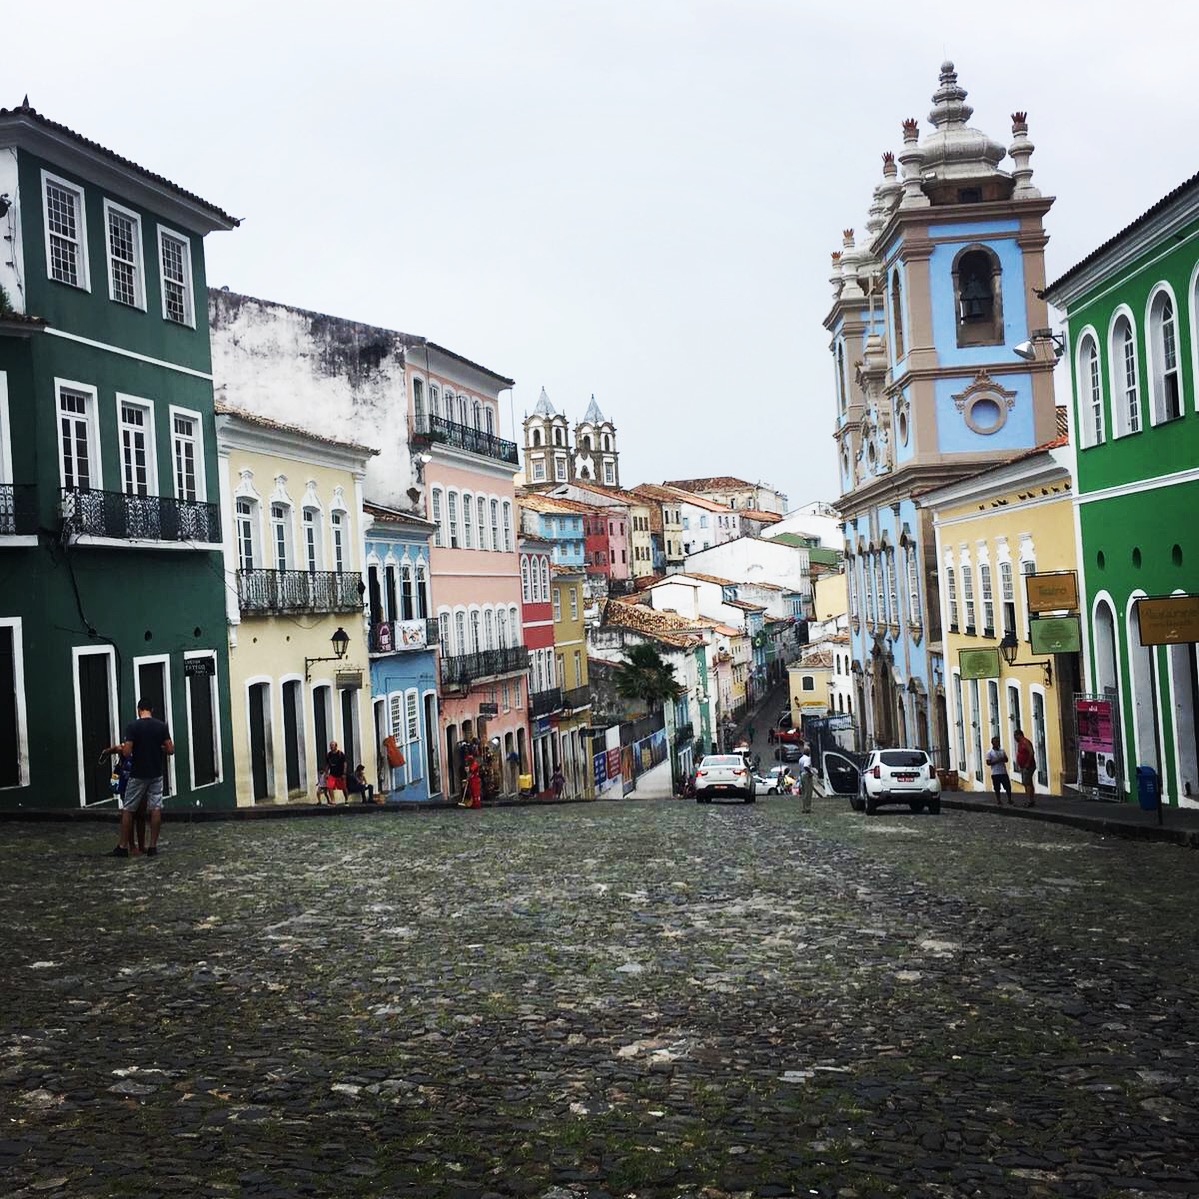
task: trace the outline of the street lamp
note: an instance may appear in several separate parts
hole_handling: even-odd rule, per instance
[[[1064,336],[1053,332],[1051,328],[1038,328],[1030,331],[1030,339],[1023,342],[1013,347],[1013,351],[1017,356],[1026,361],[1036,361],[1036,342],[1043,340],[1048,340],[1052,346],[1055,362],[1061,358],[1064,352]]]
[[[333,656],[313,657],[305,657],[305,681],[310,681],[310,668],[313,663],[344,660],[347,652],[350,638],[343,628],[339,626],[332,635],[331,642],[334,652]]]
[[[1008,630],[999,644],[1000,652],[1006,664],[1010,667],[1041,667],[1045,672],[1047,686],[1052,686],[1052,662],[1047,660],[1024,663],[1019,663],[1015,661],[1018,651],[1018,643],[1014,632]]]

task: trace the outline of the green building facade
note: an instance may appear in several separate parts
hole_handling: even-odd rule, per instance
[[[1072,437],[1077,448],[1076,515],[1089,692],[1112,700],[1120,717],[1113,730],[1118,753],[1097,758],[1098,780],[1130,799],[1137,795],[1136,766],[1147,765],[1158,773],[1165,803],[1199,806],[1199,753],[1195,715],[1199,705],[1199,660],[1194,639],[1199,636],[1199,332],[1199,174],[1169,194],[1046,289],[1046,299],[1066,312],[1072,387]],[[1173,600],[1141,605],[1143,597]]]
[[[233,228],[238,222],[209,203],[37,113],[27,105],[0,112],[0,230],[7,238],[0,262],[0,594],[0,809],[44,809],[113,804],[106,747],[114,744],[143,696],[170,725],[177,752],[163,764],[167,807],[233,806],[221,524],[203,247],[206,233]]]

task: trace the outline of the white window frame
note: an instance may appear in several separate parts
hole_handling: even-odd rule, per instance
[[[981,608],[980,636],[993,637],[996,628],[994,582],[991,566],[985,541],[978,544],[977,564],[979,593],[978,597]]]
[[[235,558],[239,570],[257,569],[260,565],[262,560],[259,532],[259,525],[261,517],[259,501],[247,495],[234,496],[234,536]],[[247,528],[249,533],[250,563],[246,566],[243,556],[243,532]],[[238,506],[244,503],[249,507],[248,513],[241,513]]]
[[[434,547],[443,547],[447,542],[445,534],[445,501],[444,492],[441,487],[434,486],[430,488],[430,513],[434,526]]]
[[[570,618],[573,621],[577,621],[579,616],[578,601],[578,588],[574,585],[569,585],[568,590]]]
[[[530,561],[527,556],[522,555],[520,565],[522,600],[526,605],[532,602],[531,589],[531,580]]]
[[[461,495],[462,511],[462,549],[474,549],[474,520],[476,509],[475,499],[472,493],[463,491]]]
[[[268,502],[267,518],[270,535],[271,557],[273,568],[277,570],[296,570],[294,547],[293,506],[284,500],[272,498]],[[280,565],[278,549],[278,530],[283,531],[284,549],[283,564]],[[283,509],[283,516],[276,517],[274,511],[275,506]]]
[[[555,455],[554,462],[555,482],[565,482],[567,479],[567,464],[565,456],[561,455]]]
[[[1115,310],[1109,323],[1108,340],[1108,367],[1111,398],[1113,437],[1117,438],[1139,433],[1144,425],[1141,412],[1141,392],[1139,384],[1139,354],[1137,346],[1137,325],[1130,308],[1122,304]],[[1132,388],[1128,386],[1128,362],[1126,348],[1130,344],[1132,351]],[[1125,322],[1127,326],[1128,338],[1117,341],[1117,336]]]
[[[147,418],[143,427],[145,433],[147,450],[147,484],[149,496],[160,496],[157,454],[157,442],[155,418],[155,405],[151,400],[118,392],[115,395],[115,410],[121,472],[121,490],[123,494],[133,494],[126,491],[124,431],[123,408],[127,406],[142,410]]]
[[[195,287],[191,240],[188,236],[158,224],[157,229],[158,261],[160,285],[160,297],[162,317],[168,323],[194,329],[196,320],[195,303]],[[182,244],[184,248],[184,266],[186,278],[184,301],[186,320],[181,322],[168,315],[166,279],[163,254],[164,240],[168,238]]]
[[[477,495],[475,500],[477,521],[478,549],[487,550],[486,526],[487,506],[487,498],[482,495]],[[496,548],[493,544],[492,549]]]
[[[311,504],[305,504],[301,511],[301,527],[303,534],[303,569],[312,574],[324,570],[323,538],[321,524],[322,511]]]
[[[132,661],[132,675],[138,697],[142,694],[137,685],[139,666],[161,664],[164,668],[164,719],[174,739],[178,734],[173,715],[172,676],[170,654],[159,654],[134,657]],[[172,797],[178,794],[176,775],[176,755],[167,755],[167,764]],[[185,677],[184,682],[185,691],[187,686]],[[190,748],[190,728],[188,744]]]
[[[546,477],[545,461],[543,457],[535,457],[531,460],[532,468],[532,477],[533,481],[540,482],[545,481]]]
[[[605,460],[603,465],[604,477],[604,481],[606,485],[615,485],[615,467],[613,462],[609,460]]]
[[[87,292],[91,292],[90,265],[88,247],[85,192],[82,186],[63,177],[43,170],[41,174],[41,200],[43,212],[43,228],[45,245],[47,280]],[[77,201],[76,217],[77,227],[77,250],[76,265],[79,281],[75,283],[55,278],[53,271],[53,258],[50,237],[60,235],[51,233],[49,219],[48,186],[50,182],[74,195]]]
[[[552,605],[553,621],[556,623],[560,622],[562,617],[561,593],[562,587],[558,586],[552,589]]]
[[[113,302],[145,312],[147,305],[145,285],[144,250],[141,215],[105,197],[103,203],[105,245],[109,286],[109,298]],[[115,296],[115,280],[110,221],[112,214],[117,214],[130,220],[134,226],[135,248],[135,259],[133,264],[135,275],[134,281],[135,301],[131,304]]]
[[[182,436],[175,433],[175,420],[176,416],[190,419],[194,421],[196,500],[188,502],[207,502],[204,423],[200,412],[175,405],[169,405],[171,462],[172,494],[180,498],[177,482],[175,443],[176,436]]]
[[[86,807],[86,771],[90,765],[83,762],[81,697],[79,689],[79,659],[86,655],[103,655],[107,658],[110,720],[110,745],[117,743],[121,735],[115,662],[116,648],[110,645],[98,646],[85,645],[71,647],[71,675],[74,703],[78,798],[80,808]]]
[[[920,593],[919,568],[919,561],[917,547],[912,543],[908,543],[906,547],[906,570],[909,595],[909,623],[913,625],[922,625],[922,611]]]
[[[348,518],[348,510],[340,506],[333,505],[330,509],[330,528],[332,559],[332,567],[335,573],[345,573],[347,569],[348,557],[346,552],[347,544],[346,531],[349,523]]]
[[[504,553],[512,552],[513,545],[512,540],[512,506],[511,501],[505,500],[502,505],[502,512],[504,547]]]
[[[456,488],[446,488],[446,519],[448,531],[448,548],[454,549],[461,548],[461,534],[459,522],[459,507],[461,500],[461,494]]]
[[[17,733],[18,761],[18,782],[0,790],[10,790],[30,785],[31,778],[23,645],[23,621],[21,617],[0,617],[0,626],[11,629],[13,649],[13,678]],[[78,735],[81,742],[81,727]]]
[[[1078,426],[1082,448],[1091,448],[1103,444],[1105,440],[1105,421],[1103,407],[1103,391],[1102,364],[1097,333],[1092,326],[1087,326],[1080,335],[1076,355],[1076,366],[1075,375],[1078,382]]]
[[[1149,412],[1150,424],[1155,426],[1177,418],[1168,418],[1165,413],[1164,363],[1161,359],[1164,352],[1164,338],[1159,348],[1160,321],[1155,320],[1154,308],[1160,296],[1168,298],[1173,311],[1175,354],[1175,373],[1178,383],[1179,417],[1186,414],[1185,388],[1181,365],[1180,321],[1181,312],[1173,290],[1169,283],[1162,281],[1153,286],[1146,303],[1145,338],[1147,350],[1147,374],[1149,385]]]
[[[63,389],[81,393],[85,399],[85,418],[87,426],[89,460],[89,490],[103,490],[103,475],[101,445],[98,422],[98,393],[95,387],[75,381],[55,377],[54,381],[56,406],[55,411],[55,431],[57,442],[56,451],[59,467],[60,487],[66,488],[65,464],[63,460],[61,440],[61,397]]]

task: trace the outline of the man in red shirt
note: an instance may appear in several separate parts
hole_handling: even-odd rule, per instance
[[[1027,798],[1024,807],[1035,807],[1035,775],[1037,766],[1033,744],[1026,736],[1021,729],[1017,728],[1014,733],[1016,744],[1016,754],[1015,763],[1020,775]]]

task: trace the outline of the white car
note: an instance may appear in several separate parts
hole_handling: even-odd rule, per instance
[[[872,814],[882,805],[905,804],[914,812],[928,811],[938,815],[941,807],[941,784],[935,768],[926,750],[911,748],[889,748],[870,751],[864,758],[827,750],[822,757],[827,791],[848,796],[853,809]]]
[[[701,761],[696,773],[695,790],[697,803],[711,803],[713,798],[724,797],[741,798],[746,804],[755,802],[755,790],[751,780],[749,767],[742,756],[737,754],[707,755]]]

